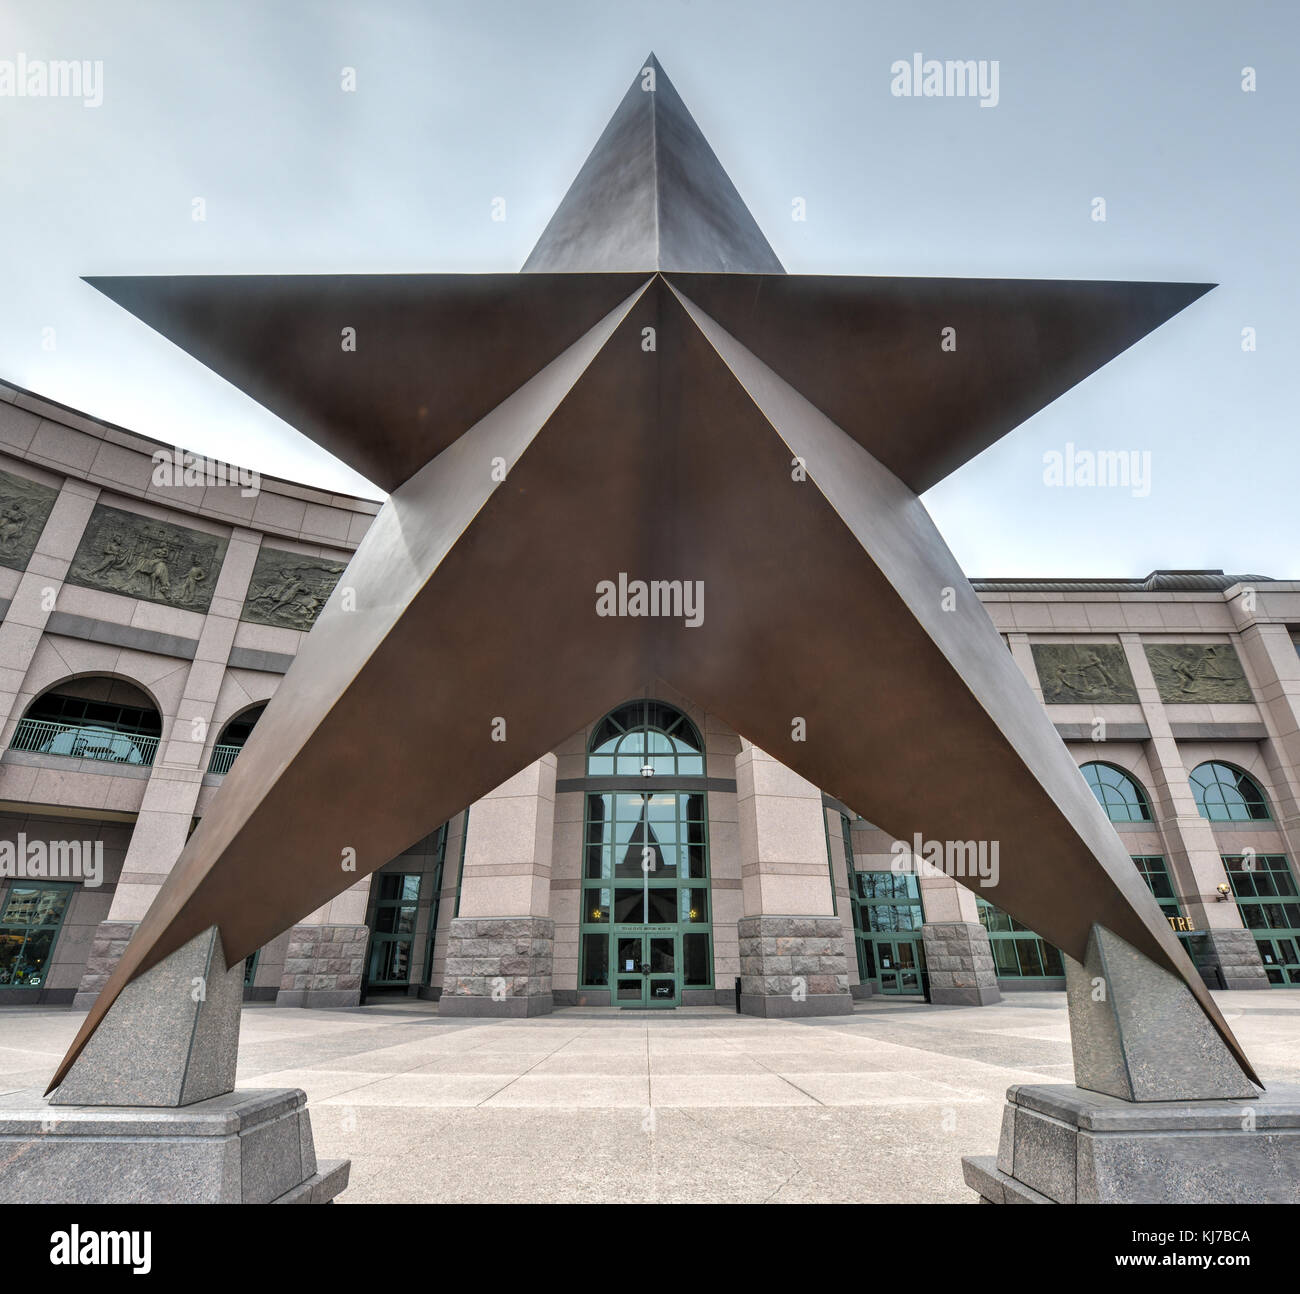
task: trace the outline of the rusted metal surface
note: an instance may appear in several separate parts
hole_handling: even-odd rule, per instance
[[[1181,976],[1252,1079],[1254,1072],[916,494],[1201,294],[1199,285],[897,280],[674,272],[639,226],[614,266],[598,222],[587,224],[599,273],[238,280],[96,280],[97,285],[359,469],[396,486],[52,1080],[55,1087],[124,985],[213,923],[233,961],[251,953],[617,703],[663,680],[896,837],[998,841],[1002,881],[987,897],[1079,961],[1096,922]],[[598,615],[596,585],[623,572],[634,578],[704,582],[704,622]],[[680,218],[702,222],[674,245],[713,270],[714,220],[731,200],[699,201],[684,186]],[[253,345],[242,298],[277,320]],[[357,354],[339,353],[337,330],[364,317]],[[939,326],[957,321],[957,354],[940,351]],[[625,219],[622,190],[609,193],[613,219]],[[600,204],[600,185],[584,182],[585,202]],[[792,740],[793,719],[805,720],[807,740]],[[743,226],[729,245],[754,248]]]

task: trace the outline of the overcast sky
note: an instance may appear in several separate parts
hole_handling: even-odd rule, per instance
[[[653,48],[790,273],[1181,280],[1221,285],[930,492],[925,500],[970,575],[1140,575],[1161,566],[1300,577],[1300,446],[1297,427],[1300,182],[1300,8],[1288,0],[1123,0],[1047,3],[618,0],[436,3],[392,0],[5,0],[0,10],[0,58],[101,60],[102,105],[52,98],[0,98],[0,378],[158,438],[278,475],[376,497],[377,490],[84,283],[82,274],[517,271],[649,50]],[[998,61],[998,101],[892,96],[892,63],[923,57]],[[1046,485],[1043,456],[1066,448],[1150,453],[1150,492]],[[341,68],[356,68],[356,92],[341,90]],[[506,221],[490,219],[495,197],[506,198]],[[1242,350],[1242,329],[1256,329],[1257,350]],[[793,198],[805,199],[807,220],[791,220]],[[1242,91],[1244,67],[1255,68],[1257,89]],[[1106,199],[1106,222],[1092,219],[1094,198]],[[193,198],[206,201],[206,221],[192,220]]]

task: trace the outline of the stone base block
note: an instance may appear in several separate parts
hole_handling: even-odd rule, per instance
[[[301,924],[293,928],[289,936],[280,988],[276,996],[276,1005],[303,1007],[346,1007],[359,1005],[366,952],[369,940],[369,928],[364,925],[315,925]]]
[[[966,1181],[986,1201],[994,1203],[1080,1203],[1189,1204],[1300,1203],[1300,1086],[1278,1083],[1257,1098],[1133,1103],[1068,1085],[1028,1085],[1009,1088],[997,1158],[964,1157],[963,1170]]]
[[[922,928],[931,1002],[935,1004],[974,1005],[994,1004],[1001,1000],[988,933],[979,922],[926,922]]]
[[[438,1008],[440,1015],[520,1018],[549,1013],[553,1010],[554,921],[539,917],[494,917],[490,918],[454,918],[449,926],[442,991]]]
[[[850,1014],[854,1003],[849,991],[846,943],[843,923],[835,916],[759,916],[742,918],[738,923],[741,981],[740,1012],[770,1018]]]
[[[297,1089],[238,1090],[183,1107],[52,1106],[34,1090],[0,1095],[0,1203],[62,1203],[66,1204],[327,1202],[346,1187],[350,1161],[317,1163],[305,1093]]]
[[[1209,929],[1191,940],[1189,950],[1202,976],[1210,987],[1231,990],[1271,988],[1253,932],[1247,929]]]

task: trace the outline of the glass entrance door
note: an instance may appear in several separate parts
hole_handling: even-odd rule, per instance
[[[680,1003],[680,979],[677,952],[678,936],[615,928],[616,951],[615,1000],[620,1007],[673,1007]]]
[[[918,940],[887,940],[877,939],[875,948],[881,993],[921,995],[922,991],[920,973],[924,966],[924,954]]]
[[[588,793],[583,885],[581,894],[579,990],[587,1005],[597,1000],[623,1007],[669,1007],[682,1004],[683,992],[712,988],[712,964],[706,804],[704,792],[671,790]]]

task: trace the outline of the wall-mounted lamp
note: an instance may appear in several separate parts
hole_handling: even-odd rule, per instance
[[[1216,888],[1218,893],[1218,898],[1220,901],[1228,899],[1231,895],[1231,887],[1229,883],[1225,881],[1218,884]]]

